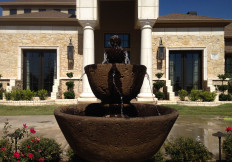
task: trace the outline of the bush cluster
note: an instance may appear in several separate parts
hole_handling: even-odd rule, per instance
[[[225,93],[228,89],[228,92],[230,92],[231,86],[231,81],[228,82],[228,85],[225,85],[224,83],[226,79],[227,78],[231,78],[231,75],[227,74],[219,74],[218,77],[222,82],[222,83],[221,85],[217,85],[217,89],[222,93],[219,95],[219,101],[231,101],[232,99],[231,94],[227,93],[229,94],[225,94]]]
[[[226,138],[223,142],[223,151],[225,155],[227,161],[232,161],[232,133],[231,135],[232,131],[232,127],[227,127],[226,129],[227,133],[227,137]]]
[[[210,153],[204,145],[191,138],[185,137],[179,137],[175,139],[172,139],[165,144],[164,147],[167,154],[170,155],[171,159],[171,161],[176,162],[196,161],[206,161],[212,159],[212,153]]]
[[[5,122],[5,125],[3,129],[3,133],[4,135],[0,141],[0,161],[5,162],[12,161],[23,162],[36,161],[41,162],[48,161],[52,162],[52,161],[56,162],[60,160],[61,150],[60,146],[56,141],[52,139],[44,138],[32,137],[32,134],[35,134],[36,132],[34,128],[29,129],[27,125],[23,124],[22,128],[17,128],[14,132],[10,133],[9,133],[8,129],[12,126],[8,124],[10,122]]]
[[[29,101],[33,99],[33,97],[34,97],[38,96],[41,100],[45,100],[46,99],[48,94],[47,91],[48,90],[40,90],[36,93],[37,92],[32,91],[29,89],[24,90],[18,89],[14,89],[10,92],[4,92],[6,99],[7,100],[15,100],[13,101],[27,100]]]
[[[215,100],[217,94],[214,92],[203,91],[197,90],[192,90],[189,95],[187,91],[182,89],[183,90],[180,90],[178,91],[178,95],[181,101],[185,101],[185,99],[188,95],[189,100],[193,101],[197,101],[200,100],[204,102],[211,102]]]
[[[61,150],[60,146],[54,139],[44,138],[43,137],[37,138],[31,137],[25,140],[21,143],[20,148],[21,154],[22,154],[26,155],[31,152],[34,155],[34,159],[39,159],[41,156],[45,158],[47,162],[48,161],[53,161],[55,162],[60,160],[61,159],[60,154],[61,154]],[[39,142],[38,140],[39,138]]]
[[[75,85],[73,81],[68,81],[67,83],[66,81],[67,90],[68,91],[64,92],[64,98],[67,99],[75,99],[75,94],[73,89]],[[70,80],[73,76],[73,73],[71,72],[66,74],[68,78],[69,76]]]
[[[165,82],[160,80],[160,79],[163,75],[163,73],[157,73],[156,76],[158,79],[159,80],[154,83],[153,84],[153,90],[156,97],[157,98],[160,100],[160,99],[164,99],[165,98],[165,94],[159,90],[165,86]]]

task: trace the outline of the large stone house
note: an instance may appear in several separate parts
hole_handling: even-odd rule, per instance
[[[232,29],[231,20],[222,19],[202,16],[198,16],[196,12],[190,12],[187,14],[174,13],[169,15],[159,16],[159,0],[153,0],[52,0],[48,1],[44,0],[17,0],[13,1],[0,2],[0,5],[3,9],[3,15],[0,19],[0,73],[3,77],[1,79],[6,89],[10,91],[13,87],[35,90],[44,89],[48,90],[52,99],[63,98],[63,93],[66,89],[65,82],[69,79],[65,74],[69,72],[74,72],[75,90],[76,95],[80,101],[88,101],[96,99],[91,90],[86,75],[81,78],[84,72],[83,67],[89,64],[98,63],[102,63],[105,49],[109,47],[108,41],[111,36],[116,34],[120,36],[122,40],[122,47],[127,50],[132,64],[141,64],[146,65],[149,78],[145,79],[140,93],[136,99],[140,101],[147,101],[152,100],[154,96],[151,92],[150,83],[157,80],[155,74],[159,72],[165,73],[162,79],[166,81],[168,99],[172,100],[180,89],[206,89],[211,91],[215,90],[214,83],[217,79],[217,75],[227,72],[232,72]],[[157,55],[158,51],[162,50],[162,44],[165,49],[165,55]],[[74,51],[67,52],[73,45]]]

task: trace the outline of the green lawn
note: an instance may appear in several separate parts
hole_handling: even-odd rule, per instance
[[[213,107],[205,107],[201,106],[197,107],[191,106],[173,105],[165,105],[165,106],[174,108],[178,110],[180,115],[210,115],[227,116],[232,117],[232,104],[224,104],[219,106]]]
[[[194,107],[190,106],[170,105],[165,105],[165,106],[174,108],[178,110],[180,115],[212,115],[225,116],[232,117],[232,104],[225,104],[215,107]],[[0,116],[8,116],[27,115],[53,115],[54,109],[55,109],[61,106],[60,105],[40,106],[10,106],[0,105]]]
[[[9,116],[26,115],[53,115],[54,109],[55,109],[61,105],[57,105],[41,106],[10,106],[0,105],[0,116]]]

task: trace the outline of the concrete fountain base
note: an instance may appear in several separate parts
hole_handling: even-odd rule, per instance
[[[108,118],[104,117],[107,113],[107,110],[99,104],[91,104],[93,105],[82,104],[76,105],[63,107],[56,109],[54,113],[57,121],[65,137],[72,148],[79,156],[86,160],[91,161],[144,161],[150,158],[159,150],[169,133],[178,116],[178,112],[176,110],[162,106],[156,106],[162,115],[157,117],[157,110],[154,105],[146,104],[134,104],[131,106],[135,109],[137,117],[129,118]],[[101,115],[102,117],[96,117]]]

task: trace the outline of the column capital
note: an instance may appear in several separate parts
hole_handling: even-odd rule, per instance
[[[150,19],[144,20],[146,19],[139,19],[138,21],[138,25],[139,25],[141,29],[146,28],[152,28],[156,21],[156,19]]]
[[[92,27],[93,29],[98,25],[98,21],[96,20],[78,20],[81,25],[83,28],[88,27]]]

